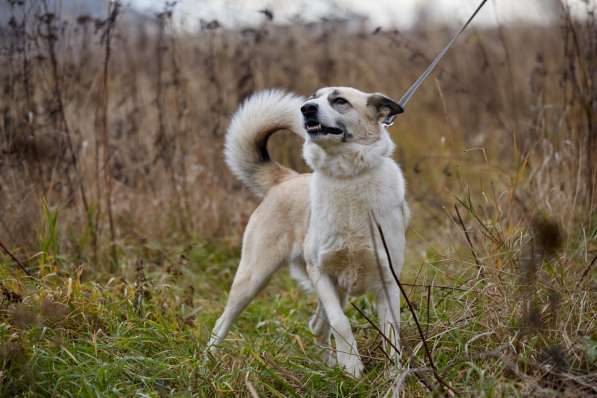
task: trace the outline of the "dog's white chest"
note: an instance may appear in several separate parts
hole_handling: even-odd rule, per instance
[[[369,220],[371,211],[376,211],[399,205],[403,197],[403,188],[395,173],[400,171],[397,167],[386,168],[381,167],[378,173],[341,180],[319,175],[313,175],[310,200],[311,214],[305,249],[307,262],[319,266],[321,270],[335,277],[339,286],[356,295],[376,287],[380,279],[380,271],[374,251]]]
[[[335,247],[328,251],[324,248],[320,251],[321,269],[328,274],[333,275],[339,287],[353,295],[360,295],[376,287],[381,279],[379,266],[376,262],[374,253],[371,247],[364,247],[356,248],[349,245],[345,245],[341,247]]]

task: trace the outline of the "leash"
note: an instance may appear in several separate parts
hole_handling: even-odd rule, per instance
[[[480,4],[463,26],[450,41],[443,50],[439,53],[428,67],[418,78],[406,92],[398,102],[398,103],[403,110],[414,94],[420,86],[429,76],[433,71],[437,65],[472,21],[488,0],[482,0]]]

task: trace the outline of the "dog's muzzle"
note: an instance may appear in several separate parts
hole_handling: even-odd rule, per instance
[[[318,112],[318,104],[308,103],[301,107],[301,113],[303,114],[304,122],[304,126],[306,130],[310,136],[325,135],[331,134],[334,135],[339,135],[344,134],[343,130],[339,128],[324,125],[319,121]]]

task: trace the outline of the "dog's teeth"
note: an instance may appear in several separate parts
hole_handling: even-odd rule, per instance
[[[313,132],[320,132],[322,130],[322,126],[321,124],[317,124],[317,125],[308,126],[306,127],[308,131]]]

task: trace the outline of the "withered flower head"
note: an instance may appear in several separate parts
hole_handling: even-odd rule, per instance
[[[534,217],[531,223],[531,230],[537,249],[542,253],[546,255],[553,255],[561,248],[564,239],[562,230],[559,224],[554,220],[544,215]]]

